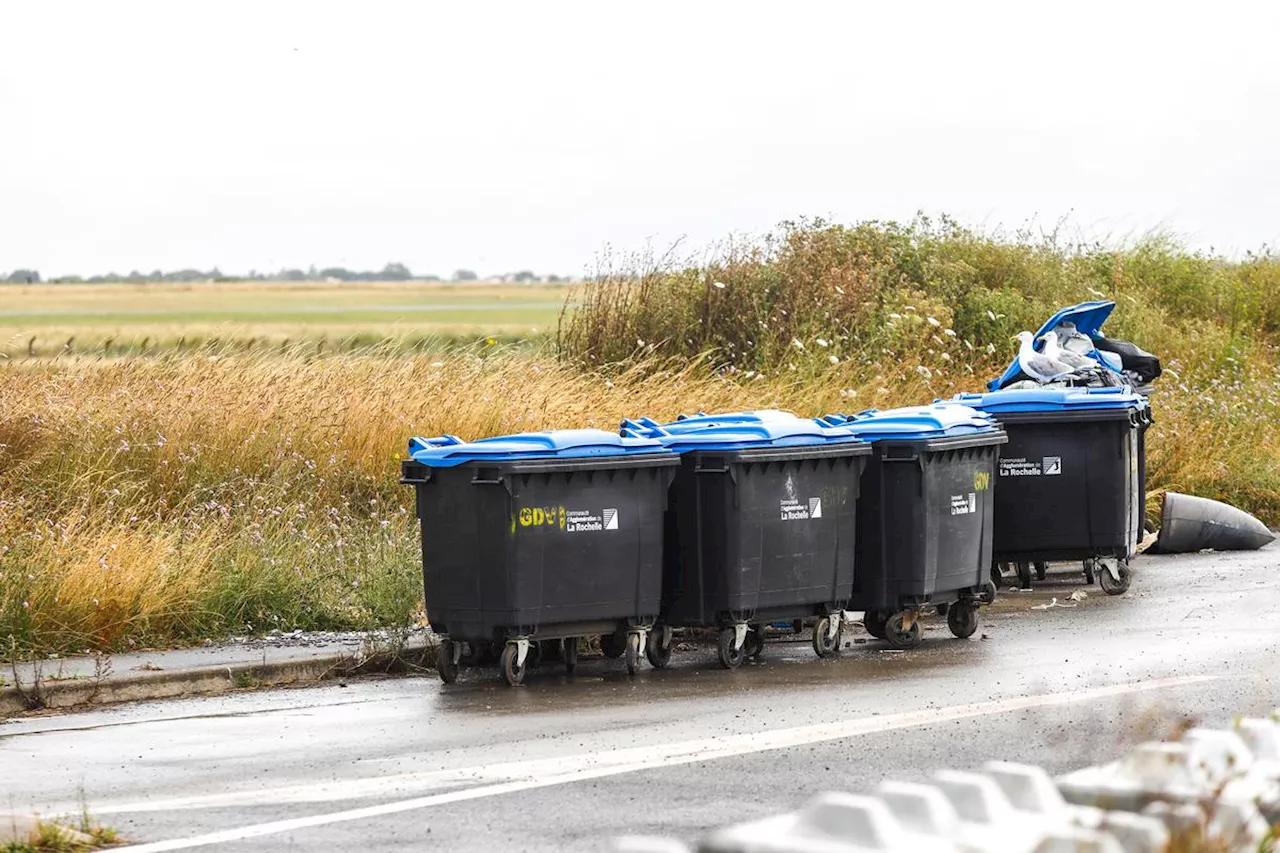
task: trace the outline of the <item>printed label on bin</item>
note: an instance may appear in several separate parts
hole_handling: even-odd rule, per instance
[[[618,508],[606,508],[599,510],[572,510],[562,506],[550,507],[525,507],[520,510],[518,516],[520,526],[525,528],[546,526],[555,527],[569,533],[620,530]]]
[[[967,495],[952,495],[950,498],[950,513],[952,516],[965,515],[976,513],[977,509],[976,493],[972,492]]]
[[[583,532],[593,532],[619,529],[618,509],[614,508],[605,508],[598,512],[594,510],[571,510],[567,512],[565,530],[570,533]]]
[[[1047,476],[1062,475],[1062,460],[1060,456],[1047,456],[1037,460],[1031,460],[1024,458],[1001,458],[999,471],[1000,477]]]
[[[814,497],[804,501],[786,497],[780,501],[780,519],[784,521],[817,519],[822,517],[822,502],[820,497]]]

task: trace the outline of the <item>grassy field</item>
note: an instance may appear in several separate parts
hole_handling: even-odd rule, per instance
[[[421,341],[469,339],[486,336],[509,340],[543,336],[554,330],[568,291],[568,286],[400,282],[342,284],[253,282],[196,284],[0,285],[0,357],[46,356],[66,353],[131,354],[212,343],[242,347],[322,340],[337,349],[386,341],[410,347]]]
[[[1119,304],[1108,330],[1161,354],[1167,369],[1153,400],[1157,420],[1147,441],[1153,503],[1164,488],[1228,500],[1280,525],[1280,261],[1269,255],[1236,260],[1202,256],[1168,245],[1062,248],[1045,241],[873,224],[850,229],[804,225],[744,255],[691,265],[606,272],[555,337],[514,345],[484,340],[425,351],[394,345],[321,348],[314,341],[338,339],[330,317],[296,326],[308,342],[273,347],[230,342],[149,350],[147,355],[80,349],[51,358],[27,358],[24,343],[0,362],[0,636],[9,639],[6,654],[138,647],[277,628],[357,628],[402,624],[422,612],[419,546],[408,489],[397,484],[397,460],[411,435],[483,436],[531,429],[582,426],[614,428],[621,417],[767,407],[817,414],[921,402],[979,388],[1013,356],[1012,331],[1037,325],[1056,307],[1106,295]],[[311,304],[400,305],[408,293],[427,293],[436,304],[483,293],[524,306],[530,291],[546,296],[532,330],[554,322],[564,290],[429,288],[374,286],[346,293],[234,286],[195,295],[216,299],[227,312],[273,305],[290,312]],[[88,305],[164,313],[134,288],[58,290],[19,289],[24,316],[76,310],[88,325],[65,324],[58,332],[87,337],[98,322]],[[192,305],[166,289],[164,309],[205,319],[217,304]],[[3,311],[12,311],[11,290],[0,289]]]

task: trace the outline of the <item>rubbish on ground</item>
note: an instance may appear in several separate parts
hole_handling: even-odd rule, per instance
[[[1275,540],[1275,534],[1253,515],[1220,501],[1165,491],[1161,515],[1161,528],[1157,539],[1150,549],[1150,553],[1189,553],[1208,549],[1216,551],[1256,550]]]
[[[1054,608],[1072,608],[1078,605],[1073,604],[1059,604],[1057,597],[1053,597],[1049,603],[1035,606],[1030,609],[1036,610],[1046,610]]]

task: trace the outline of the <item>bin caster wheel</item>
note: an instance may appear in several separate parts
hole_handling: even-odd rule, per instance
[[[864,614],[863,622],[865,630],[874,638],[882,640],[886,639],[886,627],[889,614],[879,611],[869,611]]]
[[[1098,572],[1098,577],[1102,590],[1109,595],[1122,595],[1129,589],[1131,581],[1131,571],[1125,562],[1120,562],[1117,567],[1118,579],[1112,576],[1111,572],[1103,565]]]
[[[918,618],[912,621],[910,630],[906,628],[906,619],[904,613],[896,613],[888,617],[885,627],[885,639],[892,648],[905,650],[918,646],[922,640],[922,629]]]
[[[519,686],[523,681],[526,673],[529,654],[526,655],[526,665],[519,665],[518,660],[518,647],[513,643],[509,643],[503,648],[499,663],[502,674],[509,686]],[[535,645],[530,643],[530,653]]]
[[[611,659],[616,659],[622,656],[625,651],[625,639],[620,639],[617,634],[607,634],[601,636],[601,650],[605,657]]]
[[[735,648],[736,638],[736,630],[732,627],[720,629],[717,646],[719,661],[724,668],[733,670],[741,665],[745,657],[745,646]]]
[[[562,646],[561,653],[567,675],[572,676],[575,672],[578,660],[578,637],[570,637],[562,640]]]
[[[437,652],[437,671],[443,683],[452,684],[456,682],[459,670],[454,658],[455,652],[455,642],[447,639],[441,642]]]
[[[669,641],[664,645],[663,638],[664,630],[656,629],[649,633],[646,651],[646,656],[651,666],[657,669],[663,669],[669,665],[672,653],[672,645]]]
[[[1032,587],[1031,563],[1027,562],[1018,562],[1015,567],[1020,588],[1024,590],[1030,590]]]
[[[1035,562],[1034,567],[1036,580],[1042,581],[1047,578],[1048,562]]]
[[[979,599],[982,603],[989,604],[994,603],[997,597],[998,591],[996,584],[987,582],[981,588],[979,594]]]
[[[840,650],[843,628],[842,621],[836,625],[834,636],[830,635],[832,616],[823,616],[818,620],[813,629],[813,637],[812,642],[814,650],[819,658],[826,658],[834,655]],[[841,619],[838,616],[833,618]]]
[[[1085,560],[1083,563],[1083,571],[1086,584],[1093,585],[1096,581],[1095,563],[1091,560]]]
[[[626,667],[630,676],[636,675],[641,657],[641,642],[639,633],[632,633],[627,635],[625,650]]]
[[[744,644],[743,652],[745,657],[759,660],[762,656],[764,649],[764,638],[762,626],[751,626],[748,631]]]
[[[967,639],[975,633],[980,623],[980,617],[978,607],[973,604],[965,602],[958,602],[950,607],[947,617],[948,627],[956,638]]]
[[[1001,564],[993,564],[990,570],[990,579],[993,584],[998,587],[1003,583],[1003,574]]]

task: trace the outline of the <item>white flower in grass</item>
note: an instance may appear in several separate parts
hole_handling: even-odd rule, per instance
[[[824,348],[828,347],[829,345],[828,341],[822,338],[817,338],[816,343],[820,346]]]
[[[793,338],[792,345],[799,350],[804,351],[805,347],[803,343],[797,338]]]
[[[931,326],[936,327],[940,327],[942,323],[932,316],[927,317],[927,321]]]
[[[945,328],[943,331],[944,335],[951,337],[956,337],[956,333],[953,329],[949,328]]]
[[[916,372],[921,376],[926,379],[932,378],[932,371],[927,367],[923,365],[916,366]]]
[[[834,365],[839,364],[839,358],[832,354],[829,358],[830,363]]]
[[[713,286],[719,289],[724,289],[726,286],[726,284],[720,281],[713,282]]]

